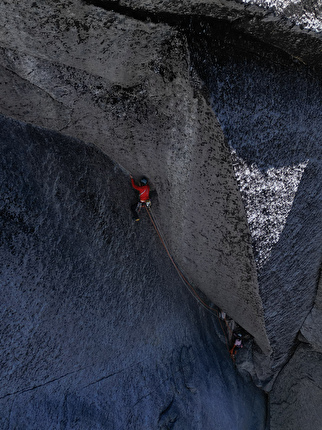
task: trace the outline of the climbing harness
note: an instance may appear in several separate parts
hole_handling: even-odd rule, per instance
[[[227,334],[224,329],[221,323],[220,313],[215,309],[208,305],[199,295],[195,289],[183,274],[175,262],[169,251],[168,247],[162,234],[159,226],[154,215],[153,214],[150,206],[145,205],[145,207],[151,222],[162,244],[166,251],[168,256],[179,276],[189,291],[194,297],[205,309],[209,311],[218,318],[220,326],[223,332],[225,338],[226,344],[228,351],[230,351],[229,346],[229,342]],[[227,320],[225,315],[223,319],[225,321],[226,327],[232,337],[232,331],[228,324]],[[234,357],[231,355],[232,358],[234,362]]]
[[[150,208],[151,206],[151,202],[152,201],[148,200],[143,202],[139,201],[137,204],[136,208],[136,212],[139,214],[143,206],[147,207],[145,208]]]

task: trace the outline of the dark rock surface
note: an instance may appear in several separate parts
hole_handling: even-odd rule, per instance
[[[304,337],[304,341],[309,343],[314,349],[322,353],[322,335],[321,331],[322,323],[322,277],[320,272],[319,284],[314,306],[302,326],[300,335]]]
[[[0,425],[1,429],[125,429],[250,429],[265,429],[266,411],[265,395],[235,371],[224,343],[218,320],[200,306],[186,289],[171,264],[147,216],[143,216],[140,223],[132,223],[129,207],[135,193],[123,171],[98,149],[60,135],[0,117],[1,176],[1,283],[2,293],[1,316],[1,364]]]
[[[275,61],[271,61],[271,51],[263,49],[262,53],[240,52],[241,46],[245,49],[252,42],[246,40],[241,44],[223,35],[221,40],[210,43],[213,38],[211,29],[198,27],[190,45],[193,53],[194,63],[205,82],[215,112],[221,124],[232,151],[236,175],[244,201],[252,237],[255,258],[257,263],[260,292],[264,307],[266,328],[273,350],[272,360],[274,369],[284,364],[300,329],[314,302],[321,262],[322,174],[321,150],[322,128],[322,113],[321,109],[322,91],[321,81],[304,67],[296,64],[282,55],[275,54]],[[200,37],[208,31],[208,36]]]
[[[270,394],[271,414],[271,430],[277,430],[281,429],[298,430],[306,428],[321,428],[322,380],[322,339],[321,335],[322,315],[322,279],[320,276],[319,286],[314,306],[301,327],[301,331],[298,337],[298,346],[289,362],[280,373],[276,381]]]
[[[301,345],[297,349],[288,364],[282,371],[279,376],[270,395],[271,430],[292,430],[315,429],[321,428],[322,377],[322,354],[313,350],[309,345]]]

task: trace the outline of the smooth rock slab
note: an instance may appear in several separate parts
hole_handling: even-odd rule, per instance
[[[136,196],[127,176],[107,157],[97,149],[66,137],[0,117],[1,175],[1,281],[3,299],[1,305],[1,348],[0,427],[4,429],[118,429],[176,429],[244,428],[258,430],[265,428],[266,404],[265,395],[237,373],[219,336],[221,331],[217,319],[201,308],[182,283],[170,262],[149,220],[144,212],[140,223],[133,223],[129,208]]]

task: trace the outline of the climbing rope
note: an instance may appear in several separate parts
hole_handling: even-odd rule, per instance
[[[209,311],[218,318],[220,326],[223,332],[225,338],[226,344],[228,351],[230,351],[229,346],[229,341],[226,333],[222,325],[221,320],[219,316],[219,312],[215,309],[209,306],[199,295],[195,289],[187,279],[181,271],[175,262],[164,239],[159,226],[152,212],[151,208],[145,207],[151,222],[162,244],[166,251],[168,256],[179,276],[189,291],[200,304],[208,311]],[[228,331],[232,337],[232,331],[228,324],[226,318],[224,318],[225,323]]]

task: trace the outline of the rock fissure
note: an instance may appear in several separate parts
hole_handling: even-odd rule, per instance
[[[29,84],[31,83],[33,86],[41,91],[45,94],[49,96],[54,102],[59,104],[65,108],[70,107],[70,106],[65,105],[64,102],[61,101],[57,98],[53,96],[50,92],[46,90],[46,88],[36,84],[27,79],[27,77],[25,77],[19,74],[13,70],[5,67],[5,69],[9,71],[24,81]],[[31,71],[29,74],[32,73]]]
[[[59,377],[50,380],[41,384],[36,385],[32,387],[19,390],[16,391],[11,393],[8,393],[0,397],[0,400],[4,399],[11,396],[14,396],[22,394],[39,389],[43,387],[56,382],[60,380],[85,370],[85,368],[81,368],[77,370],[72,372],[67,373]]]
[[[81,388],[84,389],[85,389],[90,386],[100,383],[100,382],[108,379],[123,372],[125,372],[132,368],[136,367],[136,366],[140,365],[146,361],[145,359],[134,364],[132,364],[128,366],[104,376],[103,376],[97,380],[94,381],[83,387]]]
[[[120,370],[115,372],[108,375],[103,376],[97,380],[94,381],[88,384],[81,388],[84,389],[85,389],[93,385],[98,384],[101,382],[106,380],[127,370],[128,369],[122,369]]]

